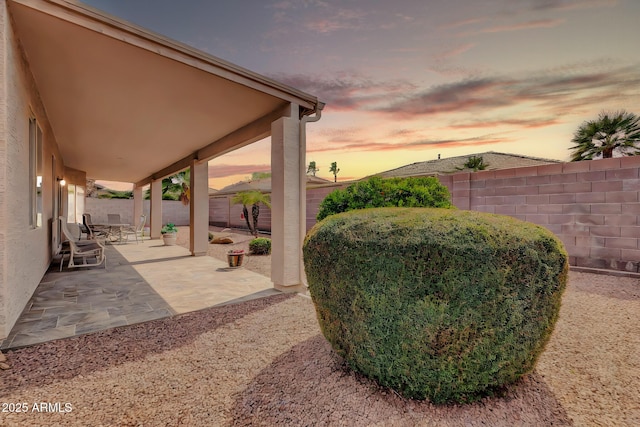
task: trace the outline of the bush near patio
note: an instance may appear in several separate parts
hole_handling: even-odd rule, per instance
[[[531,371],[549,339],[557,319],[568,271],[567,254],[561,242],[545,228],[509,217],[477,212],[442,209],[381,208],[353,211],[331,216],[316,225],[306,237],[303,248],[306,275],[322,332],[338,354],[355,370],[399,392],[409,398],[428,399],[435,403],[472,401],[493,393]]]
[[[383,207],[429,207],[448,208],[452,207],[449,190],[434,177],[419,177],[383,179],[379,177],[372,177],[365,181],[360,181],[350,185],[346,188],[333,191],[321,202],[317,216],[318,222],[330,215],[357,209]]]
[[[252,253],[258,255],[267,255],[271,253],[271,240],[267,238],[257,238],[249,241],[249,248]]]

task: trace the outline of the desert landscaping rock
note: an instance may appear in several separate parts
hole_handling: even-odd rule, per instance
[[[406,400],[347,369],[320,334],[313,304],[309,299],[286,294],[194,312],[179,316],[41,344],[9,352],[12,369],[0,372],[0,402],[69,402],[73,411],[64,413],[0,413],[0,425],[5,426],[251,426],[533,426],[640,426],[640,280],[571,272],[556,329],[535,370],[500,395],[468,405],[435,406],[425,401]],[[250,262],[268,260],[268,256],[250,257]]]
[[[6,370],[10,369],[10,365],[6,363],[2,362],[0,362],[0,370]]]
[[[210,243],[213,244],[231,244],[235,242],[230,238],[228,237],[214,237],[216,238],[212,239]]]
[[[5,357],[4,353],[0,352],[0,362],[6,362],[7,360],[6,355]]]

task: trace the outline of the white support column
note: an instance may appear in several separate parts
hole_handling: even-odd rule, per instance
[[[272,262],[271,279],[274,284],[275,288],[285,291],[304,291],[302,276],[302,227],[305,227],[305,220],[300,216],[301,192],[301,168],[305,167],[300,163],[301,159],[300,150],[300,125],[297,106],[292,106],[291,117],[282,117],[272,123],[271,146],[272,192],[271,198],[272,250]]]
[[[150,233],[152,239],[157,239],[161,237],[162,219],[162,180],[156,180],[151,182],[150,197]]]
[[[199,256],[206,255],[208,250],[208,225],[209,217],[208,176],[208,161],[199,162],[195,160],[191,162],[190,171],[190,251],[193,256]]]
[[[133,214],[133,224],[137,225],[139,223],[140,217],[143,213],[143,195],[142,188],[134,185],[133,192],[134,205]]]

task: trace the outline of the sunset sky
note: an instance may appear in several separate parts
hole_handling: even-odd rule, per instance
[[[491,151],[499,151],[568,161],[572,134],[583,121],[597,118],[600,111],[625,109],[640,115],[640,0],[240,0],[84,0],[86,4],[312,94],[327,104],[320,122],[308,124],[307,162],[315,160],[321,171],[316,175],[331,179],[330,162],[338,162],[338,180],[354,179],[418,161]],[[270,141],[266,140],[210,161],[210,186],[218,189],[270,168]]]

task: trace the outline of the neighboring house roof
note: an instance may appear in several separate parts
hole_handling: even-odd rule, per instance
[[[216,192],[209,194],[212,195],[234,194],[241,191],[258,190],[262,192],[271,192],[271,178],[270,177],[249,181],[243,181],[227,186]],[[310,175],[306,175],[307,186],[312,185],[332,183],[332,181]]]
[[[465,169],[464,165],[471,156],[482,157],[484,163],[488,165],[485,170],[493,170],[542,165],[553,163],[561,163],[557,160],[547,159],[527,156],[489,151],[490,152],[479,153],[414,163],[390,170],[375,174],[374,176],[385,177],[399,177],[418,176],[440,174],[450,174],[465,171],[472,171],[472,169]]]

